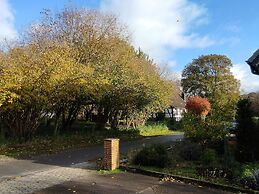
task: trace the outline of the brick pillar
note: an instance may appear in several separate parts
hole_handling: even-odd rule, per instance
[[[113,170],[119,167],[119,139],[109,138],[104,140],[104,169],[109,170]]]

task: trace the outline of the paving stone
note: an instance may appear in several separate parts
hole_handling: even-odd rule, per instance
[[[57,168],[41,171],[28,173],[27,175],[20,176],[11,178],[7,178],[1,181],[0,184],[0,188],[1,194],[25,194],[32,193],[36,191],[56,185],[68,181],[78,179],[85,176],[90,173],[88,170],[76,168],[62,167],[55,167]]]

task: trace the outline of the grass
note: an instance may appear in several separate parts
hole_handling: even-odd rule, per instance
[[[178,131],[174,131],[169,129],[167,125],[163,123],[148,123],[147,125],[141,126],[138,128],[141,136],[158,136],[169,135],[178,134],[182,134],[182,132]]]

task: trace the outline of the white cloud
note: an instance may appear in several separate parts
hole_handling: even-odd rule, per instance
[[[8,39],[13,39],[17,37],[17,33],[14,26],[14,15],[8,0],[0,0],[0,41],[4,40],[5,39],[10,40]]]
[[[192,2],[189,0],[101,0],[101,9],[104,11],[110,11],[118,15],[122,22],[126,23],[133,34],[133,43],[136,47],[140,47],[158,61],[168,60],[166,59],[170,54],[170,50],[182,48],[202,48],[216,44],[209,36],[204,36],[192,32],[193,27],[208,23],[207,10],[205,7]]]
[[[177,62],[174,60],[170,60],[167,64],[168,68],[172,68],[176,66],[177,66]]]
[[[259,91],[259,76],[257,75],[252,74],[250,68],[247,64],[234,64],[231,70],[232,72],[239,81],[240,79],[241,85],[241,93],[246,93]]]
[[[225,29],[227,32],[236,33],[240,32],[240,28],[241,30],[240,25],[234,24],[229,24],[225,26]]]
[[[181,72],[174,72],[172,73],[171,73],[169,78],[174,81],[179,82],[180,82],[181,78],[182,80]]]
[[[222,39],[217,41],[217,45],[229,45],[233,46],[237,45],[240,41],[240,40],[241,39],[236,36],[232,36],[223,38]]]

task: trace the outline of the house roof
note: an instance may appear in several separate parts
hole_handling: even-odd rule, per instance
[[[249,66],[250,66],[251,70],[252,73],[258,75],[259,75],[259,49],[257,49],[251,57],[246,61]]]
[[[181,95],[175,95],[171,100],[170,106],[171,105],[172,107],[179,108],[185,108],[185,102],[181,97]]]
[[[257,49],[253,54],[246,62],[250,65],[252,64],[257,57],[259,57],[259,49]]]
[[[181,108],[185,108],[185,102],[183,98],[181,97],[183,97],[182,92],[179,87],[176,87],[174,92],[174,96],[173,94],[170,100],[171,101],[170,104],[172,107]]]

